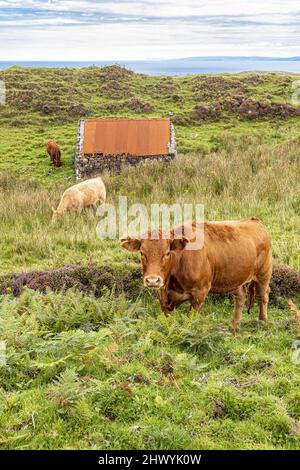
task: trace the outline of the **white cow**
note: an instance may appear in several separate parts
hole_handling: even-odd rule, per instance
[[[83,208],[90,206],[95,206],[99,203],[105,203],[106,197],[106,189],[101,177],[97,177],[92,179],[86,180],[77,184],[72,186],[65,191],[62,196],[59,204],[56,210],[52,207],[53,215],[52,221],[55,221],[58,215],[61,215],[68,211],[75,211],[79,213],[81,212]]]

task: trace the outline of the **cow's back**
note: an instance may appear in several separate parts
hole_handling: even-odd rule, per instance
[[[247,282],[255,280],[262,275],[264,270],[269,271],[271,260],[271,245],[269,237],[262,224],[258,219],[249,219],[240,221],[210,222],[205,223],[204,232],[204,248],[212,273],[212,291],[219,292],[227,292],[233,290]]]
[[[76,185],[76,188],[82,193],[85,205],[95,204],[97,201],[105,202],[106,196],[106,192],[104,184],[100,177],[99,177],[81,182]]]
[[[194,227],[195,230],[203,230],[204,238],[204,244],[202,248],[194,251],[186,250],[177,254],[177,260],[173,274],[186,288],[193,284],[207,284],[213,292],[229,292],[248,282],[255,280],[265,272],[269,273],[272,265],[271,244],[268,235],[260,221],[256,219],[249,219],[240,221],[206,222]]]
[[[50,155],[51,155],[57,152],[61,152],[60,151],[58,144],[55,141],[51,140],[49,140],[46,145],[46,149],[49,154]]]

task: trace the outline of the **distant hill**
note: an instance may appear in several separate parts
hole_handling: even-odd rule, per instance
[[[212,57],[189,57],[176,59],[131,61],[117,61],[121,65],[140,73],[152,75],[180,75],[200,73],[237,73],[249,71],[279,71],[296,73],[300,72],[300,57],[291,57],[287,58],[275,57],[270,57],[222,56],[214,56]],[[16,64],[21,66],[30,67],[84,67],[93,65],[100,66],[114,65],[115,61],[63,62],[54,61],[50,62],[22,62],[18,61],[4,62],[0,62],[0,69],[4,69]]]
[[[217,150],[223,146],[223,136],[237,136],[248,133],[257,141],[272,145],[298,136],[300,108],[292,105],[293,85],[300,75],[276,73],[213,74],[209,75],[200,74],[174,77],[143,75],[116,65],[103,67],[67,68],[32,68],[16,66],[0,71],[0,80],[4,81],[6,89],[6,106],[0,106],[0,169],[14,168],[19,172],[44,178],[50,174],[58,178],[64,176],[73,177],[73,162],[77,123],[81,117],[137,117],[141,116],[158,117],[170,117],[175,125],[179,153]],[[60,172],[54,172],[45,156],[44,141],[50,138],[56,139],[62,147],[64,164]]]

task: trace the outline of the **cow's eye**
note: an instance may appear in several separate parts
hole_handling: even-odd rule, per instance
[[[165,258],[169,258],[170,254],[170,251],[165,254]]]

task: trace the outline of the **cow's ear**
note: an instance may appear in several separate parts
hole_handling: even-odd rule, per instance
[[[138,239],[133,238],[129,237],[125,237],[127,238],[122,238],[120,241],[122,247],[128,251],[133,252],[139,251],[141,245],[141,241]]]
[[[179,251],[183,250],[189,241],[188,238],[184,237],[183,237],[179,239],[175,239],[171,240],[170,248],[171,250],[175,250]]]

